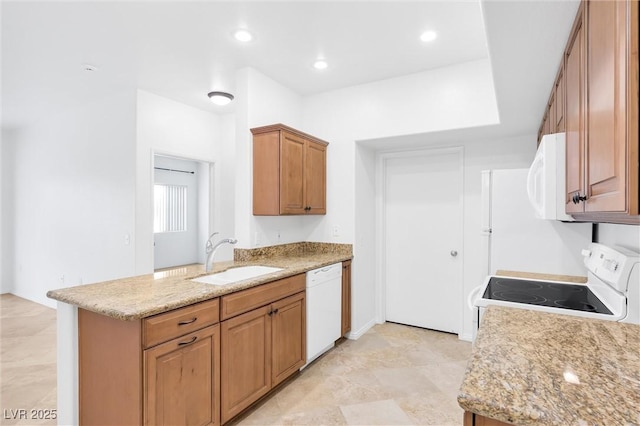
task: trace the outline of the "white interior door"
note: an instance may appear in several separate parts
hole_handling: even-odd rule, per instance
[[[387,320],[395,322],[454,333],[459,331],[462,296],[462,203],[463,197],[462,148],[423,151],[389,155],[383,162],[384,173],[383,218],[384,235],[383,239],[384,281]]]

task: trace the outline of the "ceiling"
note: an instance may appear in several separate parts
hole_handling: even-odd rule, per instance
[[[88,1],[84,2],[34,1],[23,2],[2,0],[2,128],[19,128],[57,109],[81,104],[117,91],[139,88],[214,113],[233,112],[233,104],[223,107],[212,105],[205,94],[213,90],[235,91],[235,71],[245,67],[252,67],[303,96],[404,75],[491,56],[495,82],[501,114],[513,114],[516,121],[521,120],[520,110],[513,106],[528,102],[524,112],[530,127],[534,118],[539,121],[578,2],[574,1],[421,1],[281,1],[277,2],[209,1]],[[231,35],[236,28],[247,28],[256,36],[250,43],[242,44]],[[432,43],[420,42],[419,35],[428,28],[437,31],[439,37]],[[311,65],[318,57],[324,57],[330,66],[320,72]],[[96,67],[96,71],[86,71],[86,64]]]

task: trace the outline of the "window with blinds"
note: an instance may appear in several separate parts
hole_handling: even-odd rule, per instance
[[[154,233],[173,232],[187,231],[187,186],[180,185],[154,184]]]

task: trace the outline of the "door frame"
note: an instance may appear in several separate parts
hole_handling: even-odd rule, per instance
[[[375,261],[376,266],[375,277],[375,317],[377,323],[384,323],[386,319],[386,237],[386,221],[385,208],[386,198],[387,162],[391,159],[406,158],[420,156],[430,156],[448,154],[457,154],[461,186],[460,203],[462,210],[460,221],[461,233],[458,245],[460,261],[460,281],[457,286],[458,300],[458,307],[459,337],[463,331],[464,300],[463,296],[464,284],[464,252],[463,248],[464,238],[464,146],[455,146],[453,147],[432,147],[421,149],[389,150],[376,152],[375,194],[376,198],[375,225],[376,232],[375,243]]]
[[[191,161],[206,166],[208,170],[207,189],[208,196],[206,225],[208,226],[206,230],[199,230],[197,240],[201,246],[201,252],[199,252],[199,262],[204,263],[204,254],[205,244],[209,236],[215,228],[215,223],[219,221],[218,213],[214,207],[220,204],[216,202],[215,179],[215,162],[208,159],[187,156],[177,153],[159,149],[152,148],[150,155],[150,185],[148,190],[150,191],[150,208],[149,225],[152,229],[150,243],[151,247],[152,265],[155,271],[155,261],[153,244],[154,240],[153,226],[154,216],[154,187],[155,181],[154,177],[155,169],[155,155],[175,158],[181,160]],[[200,215],[198,215],[198,222],[200,222]],[[198,191],[199,195],[201,191],[199,187]],[[199,198],[199,206],[201,200]]]

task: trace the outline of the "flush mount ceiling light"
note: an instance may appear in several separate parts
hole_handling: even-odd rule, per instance
[[[422,33],[420,37],[420,40],[424,42],[429,42],[435,40],[437,37],[437,33],[434,31],[430,30]]]
[[[313,66],[315,69],[322,70],[326,69],[328,67],[328,63],[323,59],[317,59],[313,64]]]
[[[238,30],[234,31],[233,35],[235,39],[241,42],[247,42],[252,41],[253,37],[252,33],[245,29],[236,29]]]
[[[230,103],[234,98],[235,97],[231,94],[226,92],[218,91],[208,92],[208,96],[213,103],[217,105],[226,105]]]

